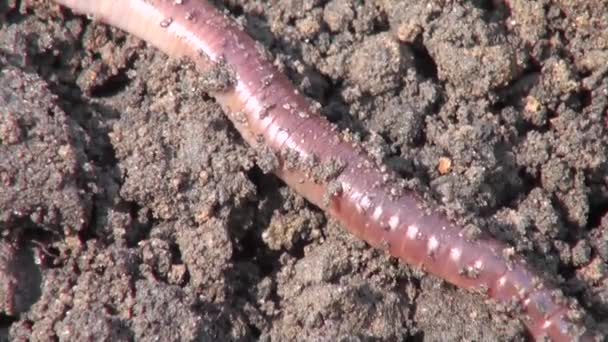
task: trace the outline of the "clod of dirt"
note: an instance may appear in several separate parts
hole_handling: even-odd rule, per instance
[[[77,232],[83,229],[88,221],[91,208],[91,194],[84,185],[92,167],[85,154],[84,149],[86,134],[58,105],[57,100],[46,84],[39,77],[11,67],[6,67],[0,70],[0,150],[0,193],[0,226],[6,227],[22,219],[29,220],[35,224],[53,229],[60,228],[68,232]]]
[[[81,340],[79,341],[100,339],[101,340],[125,342],[134,340],[133,333],[122,319],[110,314],[108,308],[101,304],[94,302],[85,307],[78,306],[68,310],[64,318],[56,324],[56,328],[57,336],[63,340]],[[79,328],[86,325],[86,329]],[[17,337],[14,331],[13,336]],[[168,335],[166,333],[163,337]]]
[[[464,293],[458,290],[451,290],[447,291],[434,280],[430,279],[422,280],[422,286],[425,290],[417,299],[417,308],[414,317],[419,323],[424,335],[424,341],[461,341],[465,340],[484,341],[525,341],[526,332],[522,324],[508,317],[493,310],[483,309],[476,303],[482,300],[472,293]],[[458,302],[454,298],[459,298]]]
[[[297,339],[312,340],[338,340],[354,338],[390,340],[399,340],[408,336],[407,321],[408,311],[406,303],[401,295],[370,286],[367,282],[353,281],[346,285],[329,284],[321,284],[308,286],[286,299],[281,320],[275,323],[269,335],[272,340],[293,340]]]
[[[242,201],[253,196],[255,190],[244,172],[253,167],[253,154],[240,146],[227,142],[231,134],[227,120],[216,106],[202,107],[196,102],[200,100],[197,74],[188,68],[183,69],[179,61],[170,61],[170,67],[175,69],[176,73],[162,73],[149,78],[145,82],[134,85],[134,92],[141,90],[156,94],[150,102],[141,103],[136,94],[131,94],[124,107],[125,113],[116,124],[110,138],[115,147],[119,165],[126,178],[120,193],[126,200],[146,201],[154,216],[165,219],[172,219],[186,212],[194,218],[214,207]],[[165,59],[151,61],[160,69],[167,63]],[[179,97],[180,88],[189,90]],[[167,89],[166,84],[173,84],[172,89]],[[135,102],[137,107],[132,107],[128,102]],[[147,68],[150,62],[143,60]],[[238,175],[226,175],[236,171]]]
[[[308,209],[304,209],[297,212],[289,212],[285,214],[275,211],[272,217],[269,225],[262,235],[262,239],[271,249],[276,250],[283,248],[290,250],[296,242],[306,240],[313,230],[318,229],[323,221],[322,216]]]
[[[414,31],[414,33],[400,33],[406,36],[408,40],[412,42],[417,32],[421,31],[425,46],[437,67],[438,76],[440,80],[446,81],[456,89],[456,94],[461,92],[475,96],[482,96],[492,89],[503,86],[521,74],[524,65],[520,55],[504,37],[504,31],[500,25],[487,21],[484,17],[484,13],[475,7],[472,2],[441,4],[437,2],[421,2],[411,5],[398,1],[387,0],[383,2],[392,26],[403,31]]]
[[[355,17],[355,13],[351,2],[347,0],[332,0],[327,3],[324,8],[323,18],[324,20],[332,31],[338,31],[347,26]]]
[[[534,227],[548,237],[553,239],[563,233],[564,226],[562,221],[553,204],[552,204],[548,195],[540,189],[534,189],[520,205],[519,213],[523,216],[524,220],[534,225]]]
[[[375,95],[394,89],[398,86],[405,70],[412,67],[413,59],[413,55],[409,49],[395,40],[389,33],[383,33],[364,41],[353,49],[354,53],[349,60],[348,76],[349,80],[363,92]]]
[[[288,303],[282,319],[271,331],[272,340],[292,340],[300,338],[311,340],[341,340],[347,338],[368,338],[386,340],[399,340],[408,336],[406,325],[408,313],[403,298],[397,294],[368,286],[368,284],[354,282],[349,285],[337,285],[327,284],[307,287]]]
[[[389,142],[397,146],[409,146],[401,150],[404,157],[414,154],[410,148],[419,144],[423,141],[425,132],[425,119],[433,112],[435,104],[441,99],[437,86],[432,82],[421,77],[413,71],[404,78],[404,87],[397,96],[389,93],[377,96],[372,99],[364,97],[353,104],[354,112],[362,119],[369,119],[369,125],[370,129],[387,138]]]
[[[218,307],[205,303],[198,302],[195,296],[179,287],[160,284],[151,284],[147,282],[140,281],[135,284],[135,290],[137,294],[136,303],[133,308],[133,333],[136,340],[188,341],[237,340],[247,338],[248,328],[239,316],[225,311]]]
[[[395,288],[395,279],[403,275],[396,272],[391,277],[386,277],[376,271],[397,271],[385,261],[374,258],[365,247],[357,248],[354,238],[335,227],[330,227],[327,239],[322,245],[310,245],[305,248],[305,256],[297,259],[289,258],[282,258],[283,269],[277,276],[278,281],[276,292],[282,310],[267,335],[272,340],[291,340],[295,339],[314,340],[370,339],[393,340],[400,340],[412,334],[409,318],[412,307],[407,295]],[[359,268],[367,270],[360,274],[351,272]]]
[[[142,251],[142,255],[141,257],[143,264],[140,268],[143,274],[147,274],[151,277],[158,276],[162,278],[172,270],[172,266],[173,257],[171,251],[171,247],[168,241],[156,238],[150,238],[152,239],[142,241],[138,244]]]
[[[338,281],[340,277],[347,275],[352,270],[353,266],[351,261],[347,256],[349,251],[339,244],[335,244],[335,246],[331,248],[324,247],[310,248],[307,250],[306,257],[296,263],[294,269],[295,273],[293,276],[297,282],[305,286],[313,284],[332,283]]]
[[[193,287],[199,289],[208,297],[218,300],[223,300],[226,295],[224,285],[224,274],[231,266],[230,260],[233,254],[233,247],[225,224],[217,219],[213,219],[200,226],[195,228],[179,225],[176,228],[176,239],[181,253],[181,257],[188,270],[190,277],[189,284]]]
[[[484,23],[479,15],[464,15],[468,11],[473,11],[469,8],[457,8],[434,20],[434,26],[427,32],[427,47],[438,67],[438,77],[442,80],[449,80],[450,84],[473,95],[480,96],[497,87],[504,86],[519,75],[524,68],[519,60],[517,54],[510,45],[500,41],[493,41],[497,27]],[[469,27],[469,30],[455,30],[458,26]],[[470,20],[475,22],[466,22]]]
[[[130,333],[122,331],[127,324],[124,319],[129,316],[133,300],[132,283],[137,268],[135,255],[131,251],[121,248],[112,248],[100,250],[99,245],[89,242],[84,253],[79,254],[78,258],[70,260],[68,268],[46,269],[43,274],[44,278],[41,297],[28,311],[20,317],[22,321],[30,324],[18,324],[11,326],[11,337],[27,336],[33,340],[46,340],[58,336],[67,339],[91,336],[111,336],[120,337]],[[92,313],[99,314],[93,326]],[[80,329],[84,324],[89,329]]]
[[[40,275],[40,271],[34,262],[34,258],[29,248],[23,247],[17,250],[15,245],[6,241],[0,241],[0,312],[8,316],[16,316],[27,311],[35,301],[39,299],[41,282]]]

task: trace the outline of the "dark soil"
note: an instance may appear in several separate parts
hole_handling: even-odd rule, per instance
[[[203,92],[201,77],[184,61],[170,59],[134,37],[63,10],[47,1],[0,0],[0,340],[48,340],[275,341],[518,341],[527,339],[524,325],[478,295],[461,290],[396,261],[358,241],[264,170],[266,161],[244,143],[216,103]],[[589,324],[608,331],[608,6],[605,1],[502,1],[300,0],[264,1],[233,0],[220,4],[245,23],[250,34],[266,45],[300,89],[322,105],[322,114],[360,138],[370,150],[454,215],[510,244],[587,311]]]

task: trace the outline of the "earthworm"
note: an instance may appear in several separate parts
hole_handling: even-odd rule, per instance
[[[508,245],[486,236],[471,238],[439,209],[428,209],[418,193],[403,186],[396,173],[380,163],[323,117],[274,65],[262,48],[233,20],[205,0],[54,0],[77,12],[129,32],[174,57],[189,58],[205,73],[221,65],[231,71],[234,77],[230,86],[211,92],[247,143],[254,147],[262,146],[274,154],[274,173],[293,189],[341,223],[344,228],[375,247],[384,249],[407,264],[417,266],[459,287],[481,292],[490,298],[511,308],[520,316],[534,339],[549,337],[552,341],[591,340],[596,339],[580,318],[580,312],[535,273],[522,257],[513,255]]]

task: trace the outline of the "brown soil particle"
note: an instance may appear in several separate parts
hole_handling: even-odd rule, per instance
[[[0,2],[0,340],[225,341],[359,340],[418,341],[524,341],[527,337],[523,322],[508,316],[512,309],[485,301],[480,294],[461,291],[413,267],[402,264],[349,235],[269,173],[278,166],[276,157],[262,147],[248,147],[206,91],[221,89],[235,80],[231,70],[220,67],[202,76],[188,61],[170,59],[128,34],[75,15],[49,1],[10,1]],[[589,325],[608,333],[608,39],[608,9],[605,1],[520,0],[484,1],[227,0],[215,2],[238,20],[275,62],[337,128],[404,178],[389,181],[421,190],[428,205],[438,204],[475,236],[484,230],[513,246],[506,255],[522,254],[542,277],[586,310]],[[294,167],[304,167],[320,179],[331,179],[341,171],[341,160],[323,166],[317,160],[291,160]]]

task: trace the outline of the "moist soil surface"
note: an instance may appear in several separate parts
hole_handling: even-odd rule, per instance
[[[1,0],[0,15],[0,340],[285,341],[528,341],[523,322],[478,294],[460,290],[414,267],[407,266],[356,239],[266,171],[265,158],[245,144],[214,100],[205,93],[203,76],[184,61],[169,58],[138,39],[46,1]],[[303,0],[259,1],[232,0],[216,3],[244,24],[248,32],[268,49],[300,91],[321,105],[321,113],[357,139],[424,194],[427,201],[448,211],[450,215],[513,246],[542,276],[585,309],[587,324],[605,332],[608,325],[608,26],[608,6],[605,1],[499,1]]]

